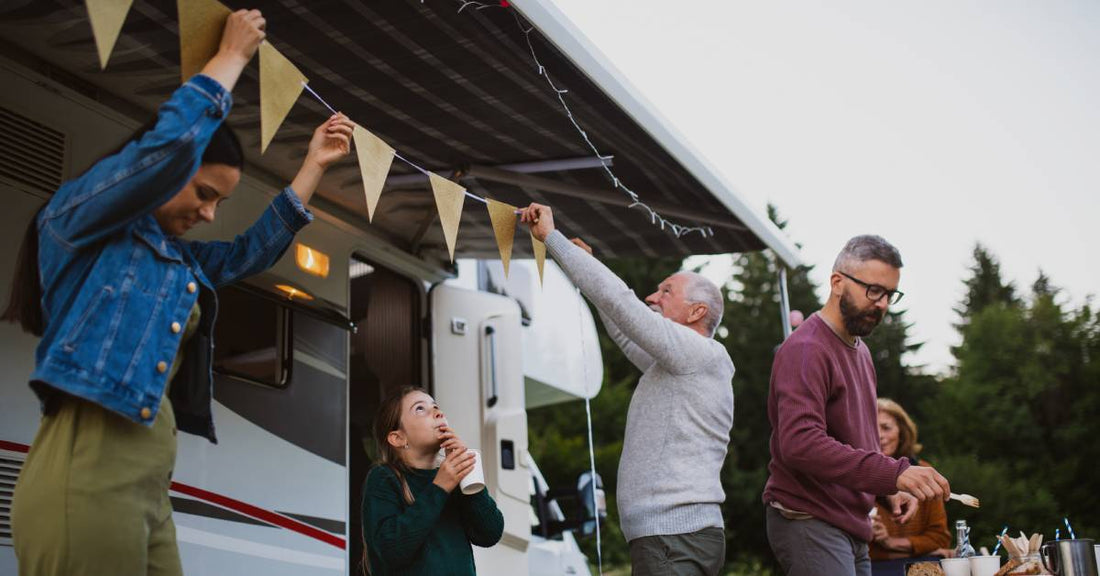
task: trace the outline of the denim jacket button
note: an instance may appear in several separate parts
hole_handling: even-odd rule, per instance
[[[168,367],[166,362],[165,361],[161,361],[157,363],[156,368],[158,372],[162,373],[166,372]]]
[[[140,412],[140,417],[144,420],[148,420],[152,415],[152,410],[148,407],[143,407]]]
[[[208,109],[208,113],[210,117],[217,118],[221,118],[223,114],[221,109],[218,105],[213,105]]]
[[[195,283],[196,282],[189,282],[186,287],[188,293],[193,293],[196,291],[197,287]]]
[[[179,333],[181,329],[181,325],[177,322],[172,322],[171,325],[171,331],[174,333]]]

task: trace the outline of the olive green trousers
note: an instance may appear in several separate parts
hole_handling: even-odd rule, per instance
[[[90,402],[66,396],[43,418],[15,488],[12,513],[13,543],[21,576],[169,576],[182,575],[169,495],[169,488],[176,455],[176,427],[170,402],[164,398],[152,428],[135,423]]]

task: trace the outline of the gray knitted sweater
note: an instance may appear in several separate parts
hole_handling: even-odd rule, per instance
[[[654,312],[605,266],[555,231],[547,239],[546,245],[553,258],[585,296],[596,306],[609,333],[631,362],[643,372],[629,406],[624,443],[618,471],[617,496],[621,527],[627,542],[645,536],[691,533],[708,527],[724,527],[721,505],[725,498],[719,475],[727,452],[734,411],[732,380],[735,368],[724,346]]]

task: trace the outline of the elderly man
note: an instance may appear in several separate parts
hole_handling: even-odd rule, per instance
[[[642,374],[628,410],[625,438],[618,473],[618,502],[621,528],[629,544],[633,574],[717,575],[724,564],[725,542],[721,504],[726,499],[719,479],[733,422],[734,402],[731,380],[735,369],[725,347],[712,338],[724,311],[720,289],[698,274],[682,272],[665,279],[643,304],[619,278],[592,256],[590,250],[580,241],[571,242],[555,229],[551,209],[534,204],[523,210],[521,221],[528,223],[535,238],[546,243],[549,253],[598,310],[609,334]]]
[[[884,319],[888,306],[900,300],[902,293],[897,290],[902,262],[897,249],[879,236],[858,236],[850,240],[835,261],[830,281],[830,297],[823,309],[806,320],[778,350],[773,365],[767,413],[772,424],[770,474],[764,493],[768,539],[786,576],[870,576],[871,570],[867,544],[873,536],[869,516],[876,496],[886,497],[899,523],[908,520],[915,510],[915,499],[947,498],[950,492],[949,482],[930,467],[911,466],[908,459],[895,459],[881,454],[878,441],[875,373],[868,347],[859,339],[869,334]]]

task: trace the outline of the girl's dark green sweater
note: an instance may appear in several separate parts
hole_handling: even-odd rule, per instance
[[[495,545],[503,534],[503,516],[486,490],[470,496],[465,495],[457,488],[449,494],[433,483],[437,470],[411,470],[405,478],[416,501],[411,505],[406,505],[400,483],[395,474],[387,466],[375,466],[368,475],[363,492],[362,514],[363,530],[372,576],[417,576],[472,576],[476,574],[471,543],[485,548]]]

